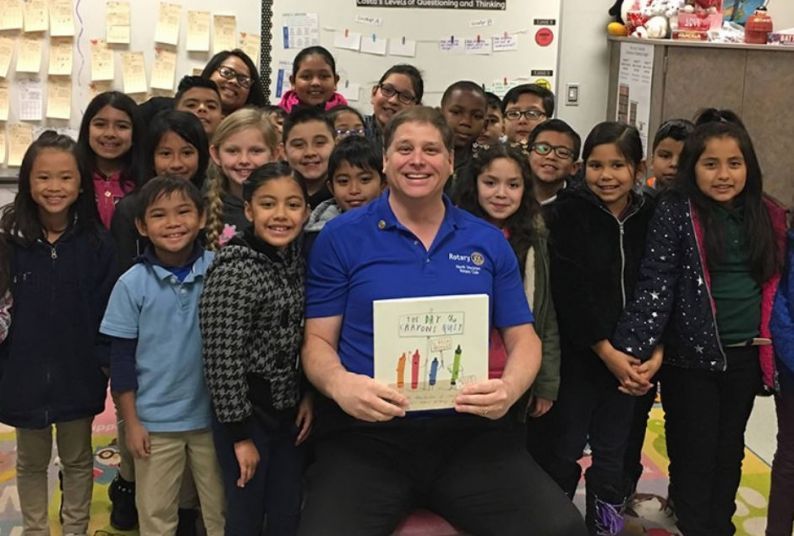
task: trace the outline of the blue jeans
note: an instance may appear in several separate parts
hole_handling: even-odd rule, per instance
[[[227,506],[225,535],[230,536],[258,536],[263,533],[263,524],[267,514],[267,528],[264,533],[270,536],[291,536],[296,534],[300,517],[304,449],[294,445],[297,434],[293,415],[275,420],[278,426],[266,428],[257,418],[251,418],[248,429],[259,454],[260,462],[251,480],[242,489],[236,485],[239,475],[239,467],[234,451],[234,443],[225,427],[215,419],[213,423],[213,434],[226,494]]]

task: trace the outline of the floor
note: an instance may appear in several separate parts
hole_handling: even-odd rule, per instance
[[[748,427],[747,442],[748,450],[744,466],[745,470],[737,502],[737,516],[735,520],[738,536],[762,536],[764,532],[766,506],[769,484],[769,468],[774,454],[776,429],[773,400],[769,398],[758,398]],[[667,485],[662,413],[660,408],[655,408],[651,414],[645,448],[643,452],[646,471],[639,485],[639,491],[648,494],[648,498],[635,506],[640,517],[633,524],[631,535],[666,536],[675,534],[671,520],[664,515],[659,498],[665,495]],[[103,536],[124,534],[109,529],[108,520],[109,505],[106,493],[107,486],[115,472],[114,465],[118,460],[115,448],[110,446],[115,432],[115,424],[111,409],[96,418],[94,425],[95,451],[95,488],[92,509],[91,533]],[[15,483],[15,446],[13,430],[0,424],[0,536],[21,536],[20,510]],[[57,468],[53,465],[51,473],[51,500],[50,510],[54,536],[60,534],[57,522],[57,491],[55,487]],[[583,494],[575,500],[582,508]]]

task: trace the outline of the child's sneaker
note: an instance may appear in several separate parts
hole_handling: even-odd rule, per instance
[[[112,505],[110,517],[110,523],[116,530],[126,531],[134,529],[138,523],[138,513],[135,504],[135,482],[126,481],[118,473],[108,488],[108,495]]]

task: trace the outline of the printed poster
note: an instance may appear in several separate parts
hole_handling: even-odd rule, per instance
[[[651,104],[651,89],[653,73],[654,49],[653,45],[626,42],[621,42],[616,113],[615,120],[633,125],[639,130],[644,147],[648,147],[649,128]]]
[[[302,49],[311,46],[320,45],[320,39],[319,18],[317,13],[289,13],[282,16],[283,49]]]
[[[419,298],[377,300],[373,302],[374,337],[374,378],[404,394],[409,399],[410,411],[452,408],[459,390],[465,385],[485,380],[488,376],[489,301],[488,295],[460,295]]]

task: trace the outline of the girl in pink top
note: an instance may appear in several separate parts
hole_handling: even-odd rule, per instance
[[[292,88],[285,93],[278,105],[289,114],[297,106],[305,106],[322,107],[326,111],[340,105],[348,105],[347,101],[336,89],[339,77],[336,71],[335,59],[328,50],[320,46],[313,46],[303,49],[297,54],[293,62],[292,74],[289,79]]]
[[[78,144],[86,164],[93,177],[98,212],[104,227],[109,228],[116,205],[126,194],[133,190],[140,179],[140,158],[136,157],[141,145],[139,139],[142,133],[139,123],[137,105],[131,98],[121,92],[109,91],[97,95],[90,103],[83,118],[80,129]]]

